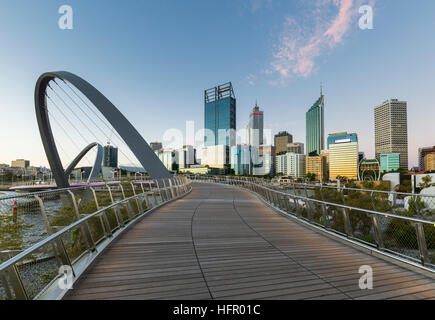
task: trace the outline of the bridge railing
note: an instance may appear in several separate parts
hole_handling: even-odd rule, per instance
[[[146,183],[134,181],[127,183],[101,184],[93,186],[55,190],[1,198],[0,203],[5,202],[7,207],[11,202],[20,203],[16,222],[12,211],[3,212],[1,216],[9,219],[1,221],[5,231],[10,231],[2,234],[2,239],[9,238],[9,242],[3,241],[3,245],[10,244],[11,248],[4,248],[0,253],[0,299],[32,299],[45,298],[54,299],[61,298],[68,290],[58,281],[64,279],[64,283],[74,282],[102,250],[126,228],[151,210],[188,193],[191,189],[189,181],[183,177],[173,177],[175,178],[150,181]],[[13,237],[24,231],[19,229],[20,225],[25,229],[26,223],[19,220],[30,219],[42,225],[33,233],[43,232],[45,237],[23,248],[22,243]],[[27,240],[36,234],[24,234]],[[59,270],[66,273],[61,275]]]
[[[369,248],[377,248],[379,252],[392,256],[403,261],[420,265],[429,269],[435,271],[435,221],[412,216],[406,216],[374,210],[356,207],[340,203],[325,201],[283,190],[276,186],[267,185],[263,180],[252,178],[212,177],[204,177],[194,176],[191,180],[227,184],[247,189],[259,195],[264,201],[285,213],[300,219],[316,227],[320,228]]]
[[[419,217],[428,220],[435,220],[435,195],[431,194],[421,194],[379,190],[371,189],[346,187],[345,185],[337,186],[318,184],[296,183],[291,181],[278,183],[260,178],[253,177],[227,177],[234,179],[250,181],[286,192],[305,197],[313,198],[319,200],[341,204],[359,208],[392,213],[398,215],[406,216],[410,215]],[[226,179],[227,176],[208,176],[188,175],[192,179]]]

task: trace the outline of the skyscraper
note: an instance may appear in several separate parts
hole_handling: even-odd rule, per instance
[[[106,145],[103,149],[103,167],[107,167],[116,168],[118,167],[118,149],[110,145]]]
[[[400,167],[408,171],[408,142],[407,119],[407,102],[395,99],[391,99],[374,108],[375,126],[375,148],[376,158],[380,161],[380,155],[384,153],[396,153],[400,154]]]
[[[204,110],[205,108],[205,130],[204,143],[205,147],[220,145],[233,146],[235,143],[236,117],[236,100],[231,82],[206,90],[204,95],[205,103]]]
[[[287,150],[288,145],[292,143],[293,141],[293,136],[289,133],[285,131],[283,131],[275,135],[274,140],[276,150],[276,154],[279,155],[286,154],[288,149]]]
[[[341,133],[339,134],[334,134],[331,136],[340,136],[340,139],[335,139],[334,142],[329,145],[329,175],[331,179],[336,179],[339,177],[345,177],[349,179],[358,179],[358,166],[359,158],[357,133],[345,134]]]
[[[256,102],[256,104],[252,111],[250,115],[247,134],[247,144],[250,145],[258,147],[258,146],[263,145],[263,134],[264,120],[264,116],[263,111],[261,111],[257,104]]]
[[[324,149],[324,95],[321,89],[321,94],[319,99],[315,103],[308,111],[306,114],[306,151],[307,155],[320,155],[320,151]]]

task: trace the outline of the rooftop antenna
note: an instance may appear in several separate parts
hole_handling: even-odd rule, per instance
[[[320,86],[320,93],[322,97],[323,95],[323,86],[321,81]]]

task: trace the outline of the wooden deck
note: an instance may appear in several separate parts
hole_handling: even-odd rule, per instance
[[[435,281],[429,278],[367,254],[327,237],[276,213],[251,193],[226,186],[207,184],[194,184],[191,194],[159,209],[132,227],[107,249],[68,295],[66,299],[292,299],[435,299]],[[374,272],[374,290],[361,290],[358,284],[360,276],[358,270],[361,265],[370,265]]]

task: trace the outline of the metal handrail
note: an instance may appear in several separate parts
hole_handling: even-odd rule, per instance
[[[427,194],[429,195],[423,194],[409,193],[403,192],[389,191],[381,190],[367,189],[351,188],[347,187],[344,185],[339,187],[335,186],[319,184],[320,185],[304,183],[287,182],[282,184],[287,184],[293,186],[300,186],[314,188],[325,188],[337,190],[346,190],[364,192],[371,192],[388,194],[392,194],[405,196],[416,197],[428,197],[435,198],[435,195]],[[253,179],[261,181],[264,183],[267,181],[262,178],[253,178]],[[203,176],[205,177],[212,178],[212,179],[217,177],[215,176]],[[238,180],[241,181],[250,181],[248,180]],[[272,181],[271,181],[267,183],[272,183]],[[249,179],[251,178],[246,178]]]
[[[186,195],[191,189],[189,180],[176,178],[170,179],[168,185],[163,179],[163,186],[159,187],[158,181],[156,181],[157,187],[145,192],[142,186],[142,193],[136,193],[133,188],[133,196],[125,197],[124,191],[120,185],[124,198],[121,200],[114,202],[112,197],[112,204],[108,205],[103,208],[99,208],[97,203],[97,210],[80,218],[75,197],[71,190],[82,190],[82,187],[76,188],[67,188],[62,190],[70,193],[78,220],[64,227],[60,230],[52,233],[48,232],[48,236],[44,239],[12,257],[0,265],[0,280],[5,279],[5,274],[9,277],[17,299],[29,299],[28,293],[24,287],[22,281],[19,271],[20,262],[24,261],[26,265],[25,258],[32,255],[37,251],[48,245],[52,245],[55,252],[56,259],[64,265],[69,265],[74,269],[73,273],[76,274],[76,266],[78,271],[82,273],[95,257],[128,226],[151,210]],[[83,252],[73,261],[70,260],[69,253],[65,251],[63,241],[61,237],[78,228],[83,228],[84,238],[87,243],[87,249]],[[90,220],[100,215],[100,221],[102,225],[105,236],[98,240],[92,238],[89,227]],[[118,226],[112,229],[107,223],[107,214],[111,210],[115,209],[115,214]],[[118,218],[117,208],[126,204],[128,207],[128,218],[119,217],[121,221]],[[35,298],[39,298],[42,295],[47,296],[47,292],[51,292],[48,295],[52,297],[53,279],[50,285],[40,291]],[[131,212],[131,202],[132,200],[137,202],[137,209],[135,213]],[[8,297],[12,299],[9,287],[7,283],[3,283]],[[31,195],[37,199],[41,204],[41,199],[33,192]],[[148,205],[148,200],[145,200],[150,196],[152,196],[151,206]],[[147,204],[145,210],[142,206],[142,201],[146,201]],[[91,190],[96,198],[95,191],[91,186]],[[88,258],[84,258],[86,253],[91,254]],[[159,194],[160,202],[156,197],[156,193]],[[111,233],[116,230],[116,233]]]
[[[137,198],[141,196],[147,195],[155,192],[156,191],[161,191],[171,189],[171,187],[165,187],[132,196],[121,200],[110,205],[100,209],[93,213],[73,223],[59,231],[51,235],[18,254],[0,265],[0,272],[4,271],[7,268],[16,263],[36,250],[42,247],[52,241],[58,238],[69,231],[81,225],[81,224],[98,215],[121,204]],[[71,190],[73,188],[67,188],[67,190]],[[181,186],[185,186],[188,184],[183,184]]]
[[[422,219],[403,216],[401,216],[394,214],[366,209],[354,207],[336,203],[324,201],[302,196],[291,194],[281,191],[274,189],[272,189],[260,184],[254,183],[251,181],[240,180],[234,179],[230,179],[230,181],[234,181],[239,182],[254,184],[266,190],[272,191],[276,193],[300,200],[307,201],[315,202],[321,204],[328,205],[350,210],[362,212],[370,214],[373,214],[381,216],[401,219],[417,223],[423,223],[433,225],[435,225],[435,221],[426,220]],[[360,190],[359,188],[355,190]]]
[[[295,198],[302,200],[314,202],[321,204],[329,205],[350,210],[364,212],[364,213],[373,214],[381,216],[388,217],[397,218],[414,222],[419,223],[423,223],[432,225],[435,224],[435,221],[423,220],[423,219],[401,216],[394,214],[366,209],[348,206],[346,205],[335,203],[319,200],[307,197],[300,196],[287,193],[277,190],[268,188],[262,185],[256,184],[262,188],[290,197]],[[247,181],[242,181],[250,183],[255,184],[253,182]],[[239,180],[235,181],[243,182]],[[358,190],[360,189],[355,189]]]
[[[224,182],[247,189],[260,196],[266,202],[288,215],[295,216],[309,224],[314,226],[321,227],[326,232],[346,236],[348,240],[361,246],[377,247],[378,253],[388,255],[393,254],[393,257],[404,257],[406,261],[410,263],[419,262],[418,266],[424,268],[429,267],[430,272],[434,272],[435,266],[433,259],[428,249],[425,234],[425,229],[428,226],[435,226],[435,221],[431,221],[413,217],[409,217],[362,208],[357,208],[343,204],[314,199],[307,196],[301,196],[268,187],[258,182],[262,180],[252,179],[233,179],[228,177],[222,178],[215,177],[205,179],[205,182]],[[418,253],[419,259],[408,253],[403,253],[402,249],[406,249],[409,247],[399,245],[396,247],[386,248],[384,241],[384,231],[380,229],[379,220],[381,217],[406,221],[415,227],[415,234],[418,247]],[[359,216],[363,214],[367,215],[370,219],[371,227],[373,231],[373,238],[372,242],[356,237],[354,233],[350,218],[350,213],[357,211]],[[333,208],[334,215],[338,214],[342,215],[342,219],[341,226],[337,228],[333,219],[328,211]],[[320,210],[321,218],[316,218],[314,215],[317,209],[316,204],[320,205]]]
[[[91,187],[95,187],[109,185],[116,185],[122,182],[115,181],[111,181],[109,182],[103,182],[95,183],[88,185],[80,186],[65,188],[56,188],[49,190],[33,192],[12,195],[8,195],[1,197],[0,196],[0,201],[5,200],[7,200],[17,198],[23,198],[38,195],[50,194],[56,192],[61,192],[71,190],[79,190],[86,189]]]

